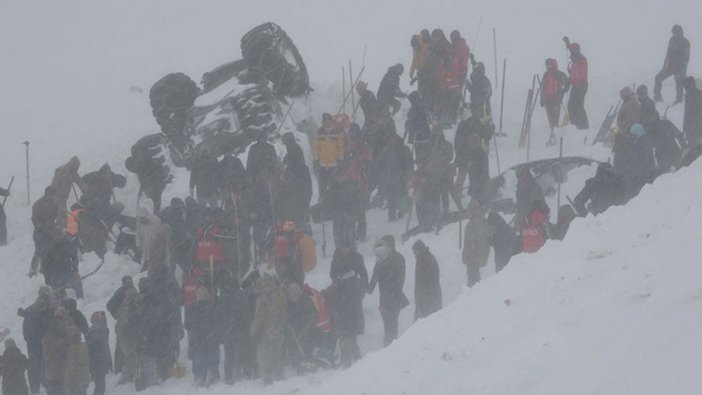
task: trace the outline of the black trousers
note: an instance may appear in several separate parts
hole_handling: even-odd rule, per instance
[[[662,84],[664,80],[665,80],[671,76],[675,76],[674,77],[676,88],[676,102],[682,102],[683,98],[683,80],[685,79],[687,72],[687,67],[680,67],[676,69],[671,67],[665,67],[655,76],[654,93],[654,98],[662,100],[661,95]]]
[[[381,308],[380,310],[383,321],[384,327],[384,345],[387,346],[393,342],[398,337],[399,329],[399,316],[400,310],[396,309],[385,309]]]
[[[588,83],[584,81],[580,86],[572,88],[567,105],[571,123],[581,130],[589,128],[589,121],[584,106],[585,98],[588,88]]]

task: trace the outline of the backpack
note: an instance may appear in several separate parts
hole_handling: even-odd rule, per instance
[[[315,268],[317,263],[316,248],[314,240],[310,236],[306,234],[302,234],[299,238],[297,242],[298,251],[298,255],[302,269],[306,273],[311,271]]]
[[[560,85],[559,76],[557,72],[546,72],[542,84],[542,91],[543,97],[545,101],[551,100],[557,97],[561,89]]]
[[[224,250],[222,244],[215,238],[219,233],[219,229],[215,227],[209,227],[206,229],[202,229],[198,230],[198,238],[196,246],[196,260],[201,263],[208,263],[211,257],[213,262],[218,263],[224,262]]]

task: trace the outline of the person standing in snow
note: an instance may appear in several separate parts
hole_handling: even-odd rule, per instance
[[[380,312],[383,320],[384,328],[384,345],[387,346],[397,339],[399,331],[399,315],[402,309],[409,305],[409,301],[403,291],[405,276],[405,260],[403,256],[395,250],[395,238],[390,235],[386,235],[376,242],[374,252],[376,256],[377,260],[369,286],[368,292],[370,295],[378,284],[379,288],[379,292]]]
[[[278,196],[278,200],[276,204],[277,208],[278,221],[293,221],[299,228],[304,228],[309,221],[309,209],[312,196],[312,181],[309,169],[306,164],[302,150],[292,133],[285,133],[282,139],[287,149],[283,162],[285,166],[285,171],[281,190]]]
[[[492,119],[491,104],[492,84],[486,75],[484,63],[480,62],[475,62],[473,59],[473,68],[468,85],[468,89],[470,93],[470,104],[471,116],[475,116],[484,123]]]
[[[617,116],[617,125],[619,132],[623,132],[628,133],[630,128],[633,124],[638,123],[641,117],[640,112],[640,107],[635,95],[631,87],[627,86],[620,90],[620,96],[622,103]]]
[[[659,102],[663,100],[661,95],[662,83],[671,76],[674,76],[676,88],[676,96],[675,103],[682,103],[683,95],[683,81],[687,73],[687,67],[690,56],[690,43],[684,36],[682,26],[675,24],[671,30],[672,36],[669,41],[663,67],[661,71],[655,76],[654,95],[654,100]]]
[[[330,113],[324,113],[322,117],[323,126],[316,132],[312,145],[314,162],[314,170],[318,180],[319,197],[324,196],[329,186],[336,171],[344,158],[346,147],[346,141],[342,130],[335,123]]]
[[[198,203],[213,208],[218,207],[217,196],[219,188],[218,176],[219,162],[207,150],[203,150],[192,166],[189,183],[190,195],[194,196],[196,190]]]
[[[379,115],[378,103],[375,95],[371,90],[367,89],[367,83],[363,81],[359,81],[356,85],[356,91],[359,96],[359,105],[362,111],[364,118],[364,122],[362,128],[363,133],[367,136],[375,123]]]
[[[331,263],[330,272],[333,292],[329,299],[329,303],[332,310],[332,325],[335,335],[339,337],[340,360],[342,367],[347,368],[361,358],[361,352],[357,342],[357,336],[364,333],[365,322],[362,303],[368,284],[368,274],[364,262],[363,256],[354,249],[353,243],[345,242],[336,249]]]
[[[284,378],[283,355],[283,347],[285,327],[287,319],[287,296],[283,286],[275,274],[267,271],[258,281],[256,288],[258,294],[254,316],[249,331],[251,337],[256,341],[258,370],[266,386]]]
[[[413,163],[411,151],[403,142],[401,137],[396,134],[394,134],[387,145],[383,150],[378,158],[377,163],[379,188],[385,193],[388,201],[387,206],[388,216],[388,220],[392,222],[402,217],[404,214],[400,209],[400,201],[407,193],[407,186],[413,167]]]
[[[660,115],[657,110],[654,101],[649,97],[648,93],[648,89],[646,85],[639,85],[636,90],[636,97],[639,102],[640,106],[640,119],[637,121],[646,127],[659,120],[660,120]]]
[[[217,319],[214,315],[215,302],[212,294],[205,286],[201,286],[196,293],[196,300],[190,308],[190,311],[185,322],[185,327],[188,331],[189,343],[190,345],[189,350],[192,361],[192,368],[196,386],[201,387],[207,387],[219,378],[219,346],[217,336],[215,332]]]
[[[583,130],[589,128],[589,123],[584,104],[586,95],[588,88],[588,65],[587,58],[581,52],[581,46],[577,43],[571,43],[567,35],[563,40],[570,54],[570,63],[568,68],[570,80],[571,89],[567,107],[571,122],[578,129]]]
[[[67,201],[74,184],[77,184],[81,192],[85,186],[78,172],[80,165],[80,161],[77,156],[73,156],[66,164],[57,168],[54,174],[51,185],[55,189],[55,194],[53,195],[55,204],[58,211],[58,217],[61,224],[63,227],[67,212]]]
[[[541,106],[545,108],[551,130],[559,126],[560,114],[563,98],[565,94],[570,88],[570,83],[566,74],[558,69],[558,62],[554,59],[550,58],[545,61],[546,68],[541,81],[541,93],[540,102]]]
[[[57,223],[59,212],[56,203],[56,189],[52,186],[47,186],[43,196],[36,201],[32,206],[32,213],[31,220],[34,227],[33,238],[35,246],[35,251],[31,262],[29,276],[32,277],[37,273],[38,268],[46,258],[46,255],[52,244],[54,235],[60,229]]]
[[[694,146],[702,142],[702,90],[697,86],[695,78],[691,76],[687,76],[684,81],[685,95],[684,117],[683,124],[683,132],[688,143],[688,146]]]
[[[407,97],[401,90],[399,85],[400,81],[400,76],[403,74],[404,68],[402,64],[397,64],[390,67],[382,79],[378,89],[377,96],[379,110],[383,113],[389,112],[394,115],[399,111],[401,104],[397,99]]]
[[[416,259],[415,276],[415,287],[414,294],[416,307],[414,321],[429,316],[442,308],[442,294],[440,282],[440,273],[439,266],[434,256],[426,245],[420,239],[413,244],[412,249]]]
[[[124,276],[121,283],[121,287],[117,289],[107,303],[106,308],[112,317],[116,320],[115,329],[116,338],[114,358],[114,373],[118,374],[122,373],[122,369],[124,362],[124,358],[121,347],[120,342],[122,335],[118,329],[119,326],[124,326],[127,318],[126,313],[128,308],[128,304],[133,298],[136,293],[131,276]]]
[[[29,362],[27,358],[19,349],[13,339],[8,339],[4,341],[5,347],[4,353],[0,357],[0,375],[2,378],[2,395],[28,395],[28,391],[27,382],[25,378],[25,372],[28,368]]]
[[[463,195],[463,189],[466,177],[467,175],[469,180],[468,195],[477,199],[481,199],[490,179],[489,174],[489,161],[487,153],[483,147],[483,138],[480,133],[484,130],[484,126],[477,117],[472,116],[467,120],[460,122],[455,133],[454,142],[455,157],[454,164],[457,168],[457,174],[454,187],[454,196],[460,199]]]
[[[109,332],[104,311],[95,311],[92,315],[90,320],[92,324],[86,337],[86,343],[88,347],[91,379],[95,382],[93,395],[104,395],[106,387],[105,382],[105,375],[112,370],[112,359],[109,344]]]
[[[478,200],[472,199],[468,205],[467,209],[469,218],[464,231],[464,241],[462,253],[462,258],[463,262],[466,266],[467,276],[467,286],[471,287],[481,281],[480,268],[486,266],[490,250],[491,229],[486,220],[484,210]]]
[[[27,374],[31,392],[33,394],[39,394],[41,384],[44,377],[44,359],[42,341],[43,337],[47,333],[50,323],[53,318],[56,305],[51,289],[47,286],[40,287],[38,296],[35,302],[27,308],[19,308],[17,314],[23,318],[23,336],[27,345],[27,352],[29,359],[29,365]]]
[[[0,205],[0,246],[3,246],[7,244],[7,234],[6,219],[6,215],[4,209],[4,205]],[[0,197],[6,197],[10,194],[9,190],[0,187]]]

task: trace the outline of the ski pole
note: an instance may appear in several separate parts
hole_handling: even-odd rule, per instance
[[[31,198],[30,197],[30,183],[29,162],[29,145],[30,145],[29,141],[24,141],[26,142],[21,143],[25,145],[26,168],[26,172],[27,194],[27,205],[30,205]]]
[[[326,239],[325,222],[323,218],[322,220],[322,234],[323,238],[322,249],[322,254],[323,258],[326,258]]]
[[[7,189],[8,195],[10,191],[14,181],[15,176],[12,176]],[[4,208],[8,196],[4,196],[2,203],[0,206]]]
[[[473,53],[475,53],[476,46],[480,31],[483,19],[483,15],[481,15],[479,21],[474,38],[472,44]]]

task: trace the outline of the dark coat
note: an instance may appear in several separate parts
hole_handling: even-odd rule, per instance
[[[55,199],[53,196],[44,195],[33,204],[32,209],[32,215],[31,219],[36,231],[47,232],[53,228],[59,214]]]
[[[653,175],[656,166],[653,143],[647,135],[638,137],[629,135],[627,139],[619,144],[614,151],[614,171],[623,176],[627,182],[633,182],[637,183],[647,180]]]
[[[255,179],[260,172],[262,168],[271,164],[275,161],[277,157],[275,149],[271,144],[266,141],[259,141],[251,146],[249,149],[246,166],[246,170],[250,179]]]
[[[286,170],[281,190],[277,197],[277,214],[281,217],[277,219],[283,221],[290,220],[299,225],[307,222],[308,218],[308,212],[312,195],[312,181],[309,169],[305,163],[301,150],[298,155],[289,150],[286,163]]]
[[[90,364],[90,372],[93,377],[105,375],[112,370],[112,364],[111,353],[109,345],[109,329],[105,326],[93,324],[90,328],[86,338],[86,343],[88,348]]]
[[[667,120],[658,120],[653,122],[646,128],[647,132],[647,136],[651,139],[655,149],[655,155],[657,162],[657,168],[666,173],[679,165],[682,157],[682,149],[685,144],[684,136],[676,126],[671,121]]]
[[[229,193],[244,187],[242,186],[246,176],[246,171],[242,162],[238,157],[231,155],[225,155],[219,162],[219,170],[218,170],[221,189]]]
[[[364,333],[365,324],[362,303],[368,284],[368,274],[361,254],[356,251],[352,251],[345,255],[337,251],[332,259],[330,273],[334,291],[329,299],[330,306],[332,310],[332,318],[333,328],[339,336],[356,336]]]
[[[407,119],[405,123],[405,128],[410,142],[428,140],[430,132],[429,123],[429,114],[421,105],[412,105],[407,114]]]
[[[382,79],[377,92],[377,100],[380,106],[387,106],[397,97],[402,97],[404,96],[399,87],[400,79],[400,69],[396,66],[391,66]]]
[[[640,104],[639,113],[640,111],[640,117],[639,121],[642,125],[647,126],[656,121],[660,119],[660,115],[657,110],[654,101],[650,97],[646,96],[637,96]]]
[[[665,61],[665,67],[671,70],[679,70],[683,68],[686,68],[689,61],[690,53],[690,43],[683,35],[673,35],[669,41]]]
[[[367,89],[360,94],[359,101],[359,105],[363,113],[364,117],[364,123],[362,129],[364,133],[368,133],[370,125],[374,123],[377,118],[379,110],[378,106],[378,102],[374,93]]]
[[[394,136],[390,143],[383,150],[378,159],[379,180],[380,184],[385,186],[385,191],[389,194],[395,194],[404,192],[414,166],[411,152],[408,147],[404,144],[399,136]]]
[[[25,378],[25,373],[28,368],[29,363],[27,357],[16,347],[6,348],[2,356],[0,356],[0,374],[2,377],[2,395],[27,395],[28,391],[27,382]]]
[[[191,354],[206,350],[219,342],[219,337],[215,329],[217,328],[216,324],[215,309],[213,302],[206,300],[202,300],[194,302],[190,307],[184,325],[188,333],[190,349]]]
[[[23,323],[23,336],[27,344],[28,348],[41,348],[41,341],[48,329],[50,323],[53,318],[54,306],[52,306],[52,302],[48,296],[39,296],[35,302],[27,308],[19,311],[18,314],[24,318]]]
[[[623,177],[615,173],[610,164],[601,164],[598,168],[595,177],[587,180],[584,187],[574,199],[574,207],[577,213],[584,216],[588,212],[597,215],[605,211],[612,206],[621,205],[626,203],[626,195],[625,182]]]
[[[484,67],[475,66],[471,75],[470,80],[470,84],[468,87],[470,94],[470,106],[471,114],[479,119],[488,116],[492,116],[490,99],[492,94],[492,85],[489,79],[486,77]]]
[[[374,290],[375,286],[379,285],[379,291],[380,309],[388,311],[398,311],[409,305],[409,301],[403,291],[406,270],[405,259],[400,253],[393,251],[386,259],[380,262],[376,263],[370,283],[370,291]]]
[[[684,109],[683,132],[687,140],[688,144],[693,145],[702,141],[702,91],[695,86],[695,81],[693,77],[687,77],[684,82],[686,96],[685,94]]]
[[[197,195],[204,197],[211,197],[218,191],[220,178],[218,175],[219,165],[216,159],[208,155],[203,155],[194,162],[191,170],[189,187],[192,189],[197,187]]]
[[[415,320],[426,317],[441,309],[442,305],[442,294],[440,282],[440,273],[439,266],[435,258],[427,248],[416,253],[415,284],[414,296],[416,305],[415,316]]]
[[[66,238],[62,239],[52,244],[47,253],[46,259],[42,260],[42,271],[45,277],[46,284],[52,287],[59,287],[66,284],[56,283],[60,278],[64,278],[69,273],[78,273],[78,268],[77,249],[75,244],[70,240]]]

